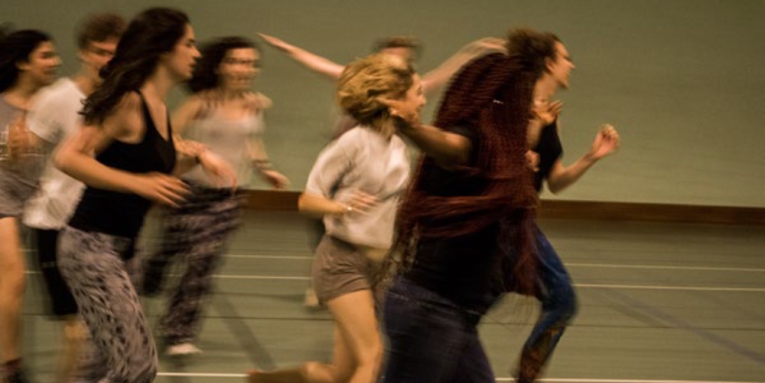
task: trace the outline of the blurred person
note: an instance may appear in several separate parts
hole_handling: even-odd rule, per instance
[[[78,363],[77,357],[87,335],[87,330],[78,316],[78,310],[75,300],[60,273],[56,258],[56,246],[60,230],[65,226],[81,196],[84,184],[64,174],[53,166],[52,161],[47,161],[38,191],[25,207],[22,223],[33,229],[37,250],[37,258],[47,289],[47,296],[51,314],[62,322],[63,347],[60,351],[56,382],[64,382],[72,379]],[[74,135],[82,124],[80,112],[83,100],[101,84],[99,72],[113,56],[120,36],[124,30],[126,24],[123,18],[115,14],[104,13],[91,15],[80,23],[76,36],[77,55],[81,63],[79,72],[70,78],[62,78],[49,87],[39,92],[27,118],[27,125],[35,140],[43,147],[47,159],[60,143]]]
[[[56,70],[60,64],[52,39],[44,32],[36,30],[21,30],[10,33],[0,32],[0,355],[2,380],[11,383],[26,382],[20,350],[22,300],[26,282],[24,257],[21,250],[18,220],[24,204],[35,192],[42,169],[42,161],[27,128],[25,119],[33,99],[39,90],[55,81]]]
[[[224,159],[237,173],[238,187],[245,187],[250,183],[252,172],[256,172],[276,189],[284,189],[288,184],[288,178],[273,169],[266,153],[262,137],[265,128],[264,112],[272,104],[267,97],[250,89],[261,69],[260,50],[249,40],[239,37],[224,37],[207,44],[202,50],[202,56],[195,68],[193,77],[188,84],[193,95],[174,113],[172,124],[177,133],[186,131],[187,137],[203,145]],[[173,292],[167,311],[160,321],[160,332],[168,355],[201,354],[201,350],[194,344],[198,335],[203,300],[210,293],[213,273],[221,263],[227,240],[239,224],[243,196],[234,188],[221,186],[200,168],[180,176],[191,187],[191,193],[179,207],[166,209],[164,216],[161,249],[145,261],[142,293],[148,295],[159,294],[166,266],[180,256],[186,268]]]
[[[75,298],[81,317],[87,326],[96,351],[94,363],[90,364],[86,382],[152,382],[156,376],[157,358],[154,341],[125,263],[134,256],[136,239],[148,210],[154,202],[176,207],[189,194],[188,187],[172,174],[181,174],[196,166],[201,166],[226,182],[235,182],[233,171],[218,157],[198,144],[184,142],[173,134],[166,107],[166,95],[174,86],[191,78],[194,66],[200,55],[196,47],[194,33],[186,13],[172,8],[151,8],[140,13],[130,22],[120,40],[113,58],[100,72],[104,80],[100,87],[87,98],[83,108],[84,126],[58,150],[54,157],[55,164],[60,170],[87,185],[73,216],[61,232],[58,245],[58,260],[60,269]]]

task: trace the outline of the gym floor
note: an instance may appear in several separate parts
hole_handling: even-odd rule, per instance
[[[579,294],[580,312],[562,339],[543,382],[600,383],[737,382],[765,382],[765,226],[742,226],[562,220],[541,220],[541,226],[564,261],[575,282]],[[204,325],[198,344],[204,354],[185,358],[160,357],[160,372],[156,382],[198,383],[242,381],[248,368],[268,369],[291,366],[310,360],[329,361],[332,348],[332,320],[328,312],[306,308],[303,303],[311,262],[305,222],[296,212],[248,212],[243,227],[236,233],[228,249],[226,262],[216,276],[216,290],[208,305]],[[479,329],[499,383],[512,381],[510,371],[539,311],[534,299],[510,295],[486,316]],[[59,325],[45,314],[42,283],[29,250],[30,266],[23,323],[25,360],[35,382],[53,381],[57,354],[61,346]],[[165,308],[162,297],[144,300],[147,314],[153,324]],[[144,233],[148,249],[156,242],[156,224],[150,221]]]

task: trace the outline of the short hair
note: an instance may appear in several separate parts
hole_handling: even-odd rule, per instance
[[[414,53],[413,58],[419,58],[422,51],[422,45],[421,41],[413,37],[405,36],[391,36],[376,40],[373,46],[373,52],[378,53],[385,49],[398,48],[406,48],[412,50]]]
[[[555,60],[557,56],[556,44],[561,41],[554,33],[537,31],[529,28],[515,28],[508,31],[507,46],[507,54],[519,60],[522,66],[536,78],[540,76],[547,70],[546,65],[546,59],[550,59]]]
[[[358,59],[347,65],[338,82],[337,93],[337,99],[341,108],[360,123],[379,129],[379,124],[388,116],[388,107],[379,98],[384,97],[398,99],[404,97],[413,83],[414,70],[410,64],[401,58],[383,54],[374,54],[363,58]]]
[[[90,42],[103,42],[112,39],[119,39],[126,29],[127,24],[124,18],[114,13],[100,13],[90,15],[82,21],[80,23],[77,29],[76,38],[77,48],[82,49],[87,48]]]

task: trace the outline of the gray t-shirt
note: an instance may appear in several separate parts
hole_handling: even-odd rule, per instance
[[[367,193],[377,198],[378,202],[366,212],[353,212],[339,216],[325,216],[324,221],[327,233],[345,241],[359,245],[381,249],[390,248],[392,241],[394,220],[400,197],[406,187],[410,171],[410,165],[406,144],[399,137],[394,135],[389,139],[368,127],[359,126],[352,129],[330,144],[322,151],[310,173],[305,192],[341,202],[349,200],[355,191]]]
[[[46,163],[40,182],[40,189],[25,207],[23,221],[25,225],[36,228],[58,230],[64,226],[73,213],[85,187],[83,183],[65,174],[53,166],[52,162],[49,157],[51,153],[60,143],[74,135],[82,124],[82,117],[79,113],[83,106],[82,102],[86,96],[70,78],[62,78],[51,86],[40,91],[27,117],[27,126],[30,131],[47,142]]]
[[[8,103],[4,96],[0,93],[0,217],[17,216],[21,214],[24,204],[34,193],[37,187],[37,182],[41,173],[44,162],[40,153],[33,152],[22,155],[12,160],[9,156],[7,145],[9,129],[10,125],[19,119],[24,117],[24,111]]]

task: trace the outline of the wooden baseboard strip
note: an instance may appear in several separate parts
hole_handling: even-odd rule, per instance
[[[666,204],[617,202],[582,201],[564,200],[542,200],[538,215],[541,219],[581,219],[627,221],[669,222],[746,225],[765,225],[765,208]],[[290,191],[246,190],[246,208],[263,211],[296,211],[299,192]]]

